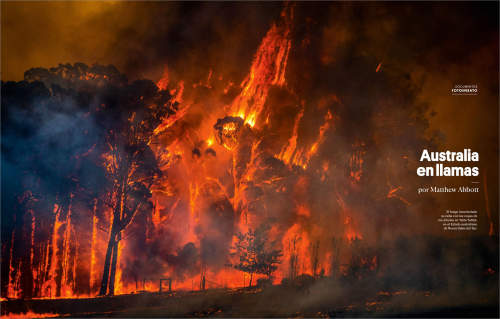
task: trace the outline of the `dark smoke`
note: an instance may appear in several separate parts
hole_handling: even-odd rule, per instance
[[[104,170],[103,155],[108,151],[107,138],[110,132],[119,132],[132,114],[139,120],[150,103],[163,103],[171,97],[166,91],[160,91],[152,81],[140,80],[128,83],[125,76],[117,71],[113,66],[87,65],[79,63],[74,65],[68,64],[49,69],[37,68],[26,71],[25,81],[2,83],[2,256],[9,256],[10,247],[14,246],[12,263],[25,265],[21,273],[30,274],[29,251],[26,247],[30,239],[23,238],[32,232],[31,218],[35,219],[34,231],[36,243],[35,264],[41,264],[45,244],[49,241],[54,220],[53,205],[58,204],[62,209],[61,221],[70,213],[75,232],[89,236],[88,225],[92,225],[93,210],[104,228],[107,218],[103,211],[109,205],[113,182]],[[29,276],[22,276],[22,288],[25,296],[37,295],[41,287]],[[2,263],[2,295],[4,295],[8,280],[10,258],[6,257]],[[155,165],[151,150],[141,150],[143,160]],[[76,281],[84,287],[89,274],[81,270]],[[136,217],[145,220],[149,213],[147,209]],[[176,111],[174,105],[166,110],[172,114]],[[139,168],[135,174],[142,174]],[[124,152],[134,152],[125,148]],[[14,243],[10,240],[13,235]]]

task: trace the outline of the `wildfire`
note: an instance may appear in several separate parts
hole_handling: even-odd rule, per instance
[[[42,248],[43,260],[40,270],[36,269],[35,215],[31,213],[31,252],[30,263],[34,279],[42,284],[37,297],[47,298],[93,296],[99,293],[101,276],[109,274],[110,282],[101,293],[121,294],[160,289],[160,280],[170,280],[173,289],[194,290],[225,287],[232,288],[246,286],[253,280],[266,279],[276,284],[306,276],[316,278],[328,275],[337,275],[350,256],[337,248],[342,245],[349,246],[364,238],[358,223],[356,208],[351,205],[346,194],[350,189],[330,184],[333,175],[342,175],[350,186],[362,185],[367,145],[361,141],[348,146],[349,150],[343,160],[325,160],[321,158],[326,140],[336,133],[338,114],[325,106],[341,101],[332,94],[314,106],[318,122],[306,137],[300,133],[308,123],[307,101],[296,99],[296,106],[287,126],[279,130],[275,126],[279,120],[268,100],[270,90],[277,87],[295,97],[287,88],[286,73],[291,47],[293,6],[287,5],[283,11],[280,22],[273,24],[258,47],[247,75],[230,101],[217,104],[217,98],[200,101],[193,91],[203,89],[222,96],[237,87],[231,81],[222,83],[218,88],[212,69],[207,77],[196,83],[180,81],[174,84],[166,67],[156,85],[161,94],[170,96],[174,112],[157,123],[148,137],[146,150],[132,144],[133,154],[150,152],[156,179],[143,189],[135,187],[146,178],[136,163],[121,169],[122,155],[117,147],[108,142],[106,152],[98,156],[107,174],[115,176],[122,170],[128,169],[125,180],[117,184],[108,199],[95,198],[91,204],[57,199],[53,206],[50,236]],[[272,224],[267,238],[273,248],[282,252],[281,262],[275,271],[251,275],[228,266],[228,261],[235,262],[227,253],[235,243],[235,233],[254,230],[264,224]],[[22,264],[13,262],[11,245],[10,250],[8,298],[19,298],[22,294],[20,283]],[[136,202],[129,199],[134,196],[146,198],[144,207],[133,217],[139,220],[133,227],[116,232]],[[328,204],[319,209],[315,195],[318,180],[325,185]],[[377,256],[363,256],[360,263],[373,270],[378,263]],[[78,222],[88,222],[88,242],[80,239]],[[139,259],[142,250],[155,252],[160,262]],[[391,187],[384,198],[396,198],[405,201],[399,194],[403,187]],[[127,115],[128,123],[140,122],[140,111]],[[328,219],[338,223],[330,230],[322,225]],[[83,79],[101,79],[100,75],[84,74]],[[115,260],[108,269],[101,266],[109,259]],[[81,156],[87,156],[98,149],[95,145]],[[135,246],[141,239],[147,247],[139,249]],[[88,214],[82,214],[85,205],[90,206]],[[158,269],[149,269],[149,261]],[[77,277],[79,272],[85,273],[83,279]],[[108,237],[111,247],[107,254]],[[122,190],[119,197],[117,187]]]
[[[162,90],[167,90],[169,82],[169,76],[168,69],[169,68],[165,67],[163,74],[160,80],[158,80],[156,84],[159,89]]]
[[[214,143],[214,138],[212,137],[208,139],[207,140],[206,142],[208,147],[211,147]]]
[[[54,318],[59,316],[59,315],[52,313],[35,313],[33,312],[29,311],[25,313],[19,313],[17,314],[11,313],[4,315],[1,316],[1,318],[19,319],[32,318]]]
[[[90,271],[89,286],[91,290],[94,286],[96,278],[96,270],[97,262],[96,258],[97,242],[97,229],[98,219],[96,215],[96,204],[98,203],[94,203],[94,213],[92,223],[92,235],[91,250],[91,254]]]
[[[324,123],[320,126],[318,136],[309,148],[298,148],[298,129],[303,116],[304,108],[298,114],[295,120],[292,135],[289,140],[287,145],[281,151],[277,156],[280,160],[289,165],[299,166],[306,169],[310,160],[317,152],[325,137],[325,133],[329,130],[332,124],[333,116],[329,109],[324,117]]]
[[[172,116],[168,117],[154,130],[154,134],[158,135],[165,131],[186,115],[189,109],[190,104],[186,103],[182,103],[183,98],[184,86],[184,81],[180,81],[176,89],[172,89],[169,93],[173,96],[172,103],[178,105],[184,105],[178,109],[176,113]],[[164,90],[167,89],[168,81],[168,74],[164,74],[164,77],[157,82],[157,85],[160,90]]]
[[[264,107],[269,91],[270,87],[274,85],[281,86],[285,85],[285,75],[289,52],[291,47],[290,31],[293,12],[293,7],[286,7],[282,14],[283,19],[280,24],[274,24],[267,33],[259,47],[255,56],[249,74],[241,84],[242,89],[241,94],[232,102],[231,109],[232,116],[236,116],[242,118],[248,124],[253,127],[256,123]]]

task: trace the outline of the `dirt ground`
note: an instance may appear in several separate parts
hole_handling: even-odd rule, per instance
[[[29,313],[26,317],[35,317],[37,313],[42,317],[47,317],[51,314],[62,317],[119,317],[123,318],[152,317],[300,317],[498,317],[498,292],[492,291],[418,291],[396,290],[389,291],[377,290],[361,284],[340,288],[327,281],[318,281],[308,286],[272,286],[263,288],[213,289],[205,291],[158,293],[145,293],[96,298],[76,299],[52,299],[14,300],[2,301],[1,306],[2,318],[15,317],[11,314]]]

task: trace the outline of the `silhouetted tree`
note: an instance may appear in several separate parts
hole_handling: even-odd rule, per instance
[[[267,236],[268,230],[266,227],[262,226],[255,230],[250,229],[247,233],[241,233],[236,234],[237,240],[234,246],[233,245],[231,255],[237,258],[237,263],[230,265],[236,269],[250,274],[249,288],[251,287],[254,274],[264,274],[270,279],[273,273],[277,268],[277,264],[279,264],[282,254],[281,250],[277,250],[273,249],[274,243],[270,243]]]
[[[113,219],[105,259],[103,275],[101,283],[100,295],[108,294],[113,295],[116,270],[118,245],[124,231],[138,213],[152,210],[151,195],[150,189],[153,184],[161,175],[157,160],[149,145],[156,129],[167,117],[175,112],[176,104],[172,104],[171,97],[167,91],[160,91],[155,84],[149,81],[137,81],[131,84],[119,87],[106,93],[100,101],[104,111],[99,123],[106,127],[106,139],[107,151],[104,155],[107,174],[113,185],[112,190],[109,195],[109,204],[113,211]]]

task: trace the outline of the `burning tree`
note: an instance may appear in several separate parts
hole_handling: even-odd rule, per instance
[[[60,65],[52,69],[35,68],[25,72],[25,81],[16,83],[10,82],[2,86],[2,94],[9,96],[2,101],[2,113],[7,121],[2,130],[8,138],[8,143],[3,143],[2,150],[11,156],[19,158],[22,151],[17,145],[25,145],[32,148],[30,157],[15,167],[12,174],[16,173],[19,186],[13,189],[9,197],[13,199],[21,198],[14,219],[18,221],[12,236],[10,247],[9,285],[5,289],[9,295],[17,295],[20,290],[26,296],[38,295],[47,296],[71,296],[76,287],[77,244],[73,244],[77,229],[85,226],[76,224],[71,219],[89,220],[86,215],[91,211],[95,220],[97,211],[109,211],[109,216],[100,215],[103,221],[109,218],[111,224],[109,229],[100,294],[113,294],[118,254],[118,243],[122,237],[122,233],[138,214],[150,212],[152,207],[150,201],[152,184],[161,175],[156,158],[149,145],[155,136],[154,130],[176,112],[178,105],[167,90],[160,90],[152,81],[142,80],[131,83],[112,66],[95,65],[90,67],[82,63]],[[23,281],[15,279],[12,274],[19,274],[21,269],[26,274],[37,273],[37,278],[18,276]],[[26,245],[22,243],[31,243],[31,248],[22,250],[23,254],[15,252]],[[43,219],[50,220],[51,229],[45,230]],[[38,238],[44,241],[45,245],[35,243]],[[49,211],[49,217],[42,216],[43,211]],[[16,132],[29,132],[24,135]]]
[[[359,41],[345,42],[346,48],[326,59],[323,48],[323,25],[304,24],[304,11],[299,10],[294,17],[292,6],[286,5],[279,20],[271,25],[256,52],[247,77],[238,85],[215,68],[209,72],[206,80],[190,75],[180,81],[173,99],[167,91],[168,71],[156,86],[150,81],[129,82],[114,68],[79,64],[27,71],[24,82],[2,84],[2,175],[2,222],[2,295],[13,297],[64,297],[98,293],[102,295],[131,291],[114,286],[121,270],[126,270],[123,283],[130,286],[131,279],[154,268],[160,273],[176,277],[179,286],[188,287],[200,267],[202,273],[215,271],[216,281],[226,281],[232,273],[220,271],[221,262],[226,259],[234,229],[252,229],[237,235],[233,249],[234,269],[249,273],[251,286],[254,274],[270,275],[287,269],[275,266],[282,260],[289,262],[291,281],[305,275],[315,277],[325,269],[331,269],[328,276],[337,277],[345,264],[352,269],[344,276],[354,280],[377,272],[379,256],[359,247],[362,237],[366,243],[388,231],[392,234],[403,213],[409,226],[416,215],[408,206],[412,198],[408,191],[413,183],[407,173],[415,149],[429,148],[431,141],[421,133],[428,127],[425,105],[415,104],[418,89],[401,70],[374,70],[373,59],[364,54],[351,56]],[[145,229],[140,238],[128,242],[122,256],[120,246],[133,232]],[[273,231],[269,240],[267,230],[257,226],[273,222]],[[141,218],[151,212],[153,191],[155,210],[152,218]],[[343,81],[350,74],[363,74],[354,81]],[[120,259],[130,261],[128,269],[120,269]],[[172,165],[162,165],[157,158],[163,155]],[[174,101],[185,101],[180,111]],[[161,180],[162,172],[169,175],[169,181]],[[331,243],[329,237],[333,232],[337,237]],[[410,123],[402,126],[393,123]]]
[[[162,174],[155,156],[149,145],[154,135],[154,131],[167,117],[175,112],[178,103],[172,101],[170,94],[166,90],[159,91],[154,83],[147,81],[137,81],[129,85],[125,86],[103,97],[103,108],[107,109],[102,122],[107,126],[105,139],[108,151],[103,155],[108,177],[113,185],[106,204],[112,208],[112,223],[105,258],[104,267],[100,291],[100,295],[108,294],[113,295],[117,261],[118,257],[118,244],[121,239],[121,234],[133,220],[138,213],[152,211],[151,195],[151,187],[157,178]]]
[[[249,288],[251,287],[254,274],[261,274],[265,275],[270,279],[272,274],[277,268],[276,264],[280,264],[280,258],[282,254],[281,250],[276,250],[272,249],[273,244],[268,241],[268,230],[264,225],[255,230],[249,229],[248,232],[244,233],[239,232],[236,236],[237,240],[233,247],[233,252],[230,254],[237,257],[238,263],[231,265],[236,269],[250,274]]]

